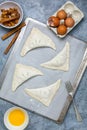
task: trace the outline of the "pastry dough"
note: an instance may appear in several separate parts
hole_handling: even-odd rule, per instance
[[[55,44],[54,44],[52,40],[38,29],[34,27],[31,32],[24,45],[21,52],[21,56],[23,56],[28,52],[33,49],[40,47],[49,47],[55,50],[56,50]]]
[[[36,99],[42,103],[47,106],[49,106],[52,100],[60,86],[61,80],[57,80],[56,83],[52,84],[49,86],[41,88],[31,89],[27,89],[26,87],[25,91],[28,95]]]
[[[49,61],[45,63],[41,64],[41,66],[49,69],[56,69],[66,71],[70,70],[69,69],[69,60],[70,54],[69,53],[70,49],[68,41],[65,45],[65,46],[61,52],[59,54]]]
[[[43,75],[43,73],[37,69],[33,67],[24,65],[22,64],[16,64],[16,66],[13,78],[12,87],[12,91],[14,91],[24,82],[30,78],[38,75]]]

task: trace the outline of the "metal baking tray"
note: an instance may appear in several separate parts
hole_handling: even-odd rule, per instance
[[[26,22],[26,26],[22,29],[20,34],[15,44],[11,53],[3,70],[0,79],[0,89],[1,87],[0,94],[0,98],[10,102],[17,105],[34,112],[38,113],[38,114],[53,120],[59,123],[61,123],[62,122],[69,107],[71,100],[68,95],[67,91],[65,88],[65,82],[69,79],[74,86],[76,92],[76,90],[78,85],[84,71],[86,67],[87,56],[87,52],[86,47],[87,49],[87,44],[82,41],[70,36],[65,37],[67,38],[61,39],[60,39],[51,31],[49,29],[46,25],[33,19],[29,18],[27,18],[25,22]],[[22,57],[20,55],[21,50],[24,44],[26,39],[30,33],[33,27],[36,27],[51,38],[55,44],[57,48],[57,49],[55,52],[53,49],[49,48],[38,48],[29,52],[26,56]],[[50,84],[54,83],[54,82],[59,79],[62,79],[62,83],[59,90],[56,94],[49,107],[44,106],[43,104],[29,96],[24,92],[24,88],[31,88],[31,85],[34,89],[36,87],[40,87],[47,86]],[[12,92],[11,86],[12,88],[12,83],[13,75],[16,63],[21,63],[26,65],[30,65],[39,69],[40,70],[44,73],[44,76],[38,76],[31,79],[22,84],[15,92]],[[41,67],[40,64],[46,61],[47,61],[56,55],[61,50],[62,50],[66,42],[67,41],[68,41],[70,45],[70,68],[68,72],[61,71],[55,70],[46,69]]]

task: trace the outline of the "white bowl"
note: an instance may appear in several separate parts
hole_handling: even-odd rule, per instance
[[[8,109],[4,115],[4,123],[8,130],[24,130],[27,126],[29,123],[29,116],[27,112],[23,109],[19,107],[13,107],[9,109]],[[16,110],[14,109],[19,109],[20,110],[24,113],[26,118],[25,119],[24,123],[23,124],[19,126],[15,126],[10,123],[8,119],[8,117],[11,111]]]
[[[1,9],[7,9],[12,8],[16,8],[20,14],[20,16],[19,20],[17,24],[14,25],[16,26],[11,26],[11,27],[3,25],[4,24],[0,24],[2,27],[10,29],[17,27],[22,21],[23,17],[23,11],[21,7],[18,3],[11,1],[6,1],[0,4],[0,16],[1,14]]]

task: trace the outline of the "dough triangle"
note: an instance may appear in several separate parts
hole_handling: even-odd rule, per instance
[[[41,66],[49,69],[56,69],[66,71],[70,70],[69,69],[69,60],[70,54],[69,53],[70,49],[68,41],[65,45],[65,46],[61,52],[59,54],[49,61],[45,63],[41,64]]]
[[[43,73],[37,69],[33,67],[24,65],[22,64],[16,64],[15,70],[13,78],[12,87],[12,91],[14,91],[24,82],[30,78],[38,75],[43,75]]]
[[[23,56],[28,52],[33,49],[40,47],[49,47],[55,50],[56,50],[55,44],[53,42],[50,38],[39,30],[39,29],[34,27],[31,32],[24,45],[21,52],[21,56]]]
[[[26,87],[25,91],[28,95],[36,99],[42,103],[47,106],[49,106],[58,89],[59,89],[61,80],[57,80],[57,82],[53,84],[52,84],[49,86],[41,88],[31,89],[27,89]]]

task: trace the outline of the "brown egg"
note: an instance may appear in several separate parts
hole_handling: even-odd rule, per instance
[[[75,23],[74,19],[71,17],[67,17],[69,18],[66,18],[65,22],[64,22],[67,27],[73,27]]]
[[[63,10],[61,10],[57,12],[57,17],[60,19],[66,19],[67,15],[67,13]]]
[[[66,34],[67,30],[67,27],[64,25],[60,25],[57,29],[57,33],[60,35],[62,35]]]
[[[58,27],[60,23],[60,21],[57,17],[53,16],[52,16],[48,18],[48,22],[49,26],[54,27]]]

